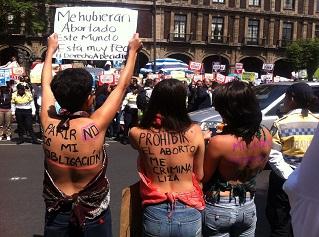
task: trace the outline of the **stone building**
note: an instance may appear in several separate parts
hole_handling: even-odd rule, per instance
[[[89,1],[83,0],[73,0],[59,1],[47,6],[44,12],[48,20],[47,34],[34,36],[26,36],[22,30],[17,34],[7,33],[4,41],[0,36],[0,63],[4,64],[6,60],[14,54],[26,65],[36,57],[43,57],[46,50],[45,39],[48,34],[53,31],[53,20],[55,8],[66,6],[103,6],[124,7],[139,10],[138,31],[144,42],[144,48],[139,54],[137,68],[142,67],[148,62],[156,58],[170,57],[183,60],[187,63],[190,61],[203,62],[206,72],[212,72],[212,62],[218,62],[227,66],[228,70],[238,62],[243,63],[245,70],[250,71],[261,72],[262,63],[271,63],[275,65],[273,74],[289,77],[292,70],[285,58],[285,47],[290,43],[298,39],[313,38],[319,36],[319,0],[159,0],[155,1],[139,0],[135,1],[127,0],[93,0]]]

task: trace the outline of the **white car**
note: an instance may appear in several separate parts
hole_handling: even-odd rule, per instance
[[[285,92],[290,85],[295,82],[283,82],[281,83],[277,83],[265,84],[254,87],[255,92],[262,112],[262,124],[270,129],[273,123],[278,117],[282,116],[281,108],[283,104],[283,100],[285,96]],[[189,113],[190,118],[201,125],[202,130],[205,130],[215,128],[216,125],[222,121],[220,114],[213,108],[209,108],[195,111]],[[315,94],[319,99],[319,82],[307,82],[313,89]],[[315,107],[312,112],[319,115],[319,102]]]

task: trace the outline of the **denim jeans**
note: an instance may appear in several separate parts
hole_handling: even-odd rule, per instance
[[[175,205],[167,202],[159,204],[149,206],[145,207],[143,214],[143,236],[146,237],[201,237],[201,224],[202,226],[201,212],[182,203],[177,201]]]
[[[44,230],[44,237],[97,237],[101,236],[106,237],[112,237],[112,232],[111,213],[109,207],[103,214],[96,218],[92,220],[87,219],[85,222],[84,228],[80,230],[80,227],[73,226],[69,221],[70,220],[71,212],[61,212],[55,215],[53,215],[46,213],[46,222]]]
[[[206,207],[203,213],[203,237],[209,237],[213,236],[224,237],[230,237],[234,236],[239,237],[254,237],[255,233],[257,218],[256,211],[256,207],[253,198],[252,200],[248,199],[245,203],[240,205],[234,198],[230,202],[228,197],[221,197],[219,203],[211,204],[206,202]]]
[[[9,111],[0,111],[0,136],[6,135],[8,137],[12,136],[11,135],[11,121],[12,117],[11,110],[7,110]]]

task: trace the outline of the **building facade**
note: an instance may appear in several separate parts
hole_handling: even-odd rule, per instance
[[[129,8],[138,10],[138,31],[144,43],[144,47],[138,58],[138,68],[142,67],[148,62],[156,58],[170,57],[183,60],[186,64],[190,61],[203,62],[206,72],[212,72],[212,63],[217,62],[226,65],[228,71],[238,62],[243,63],[245,71],[261,72],[262,64],[267,63],[275,64],[274,74],[289,77],[292,70],[285,57],[285,49],[293,40],[319,37],[319,0],[159,0],[155,1],[139,0],[135,1],[113,0],[100,1],[96,0],[87,1],[83,0],[70,0],[68,1],[57,1],[53,4],[47,5],[44,12],[48,21],[48,26],[45,34],[34,36],[25,36],[23,30],[18,34],[7,34],[6,40],[0,39],[0,63],[4,64],[10,55],[15,53],[21,61],[25,64],[37,57],[43,57],[46,51],[45,38],[53,29],[54,12],[56,7],[73,6],[108,6]]]

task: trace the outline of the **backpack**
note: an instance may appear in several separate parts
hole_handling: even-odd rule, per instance
[[[137,108],[143,111],[145,111],[146,108],[149,102],[149,98],[150,99],[146,94],[146,90],[144,89],[143,89],[138,93],[136,100],[136,102]]]

